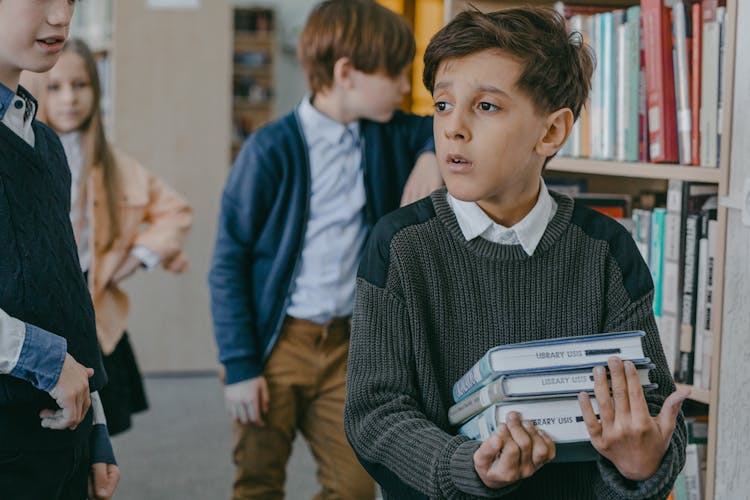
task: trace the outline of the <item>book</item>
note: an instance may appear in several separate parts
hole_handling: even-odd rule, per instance
[[[507,415],[511,412],[518,412],[523,420],[531,420],[537,429],[544,430],[555,443],[557,448],[557,455],[554,462],[579,461],[594,460],[598,455],[590,444],[590,438],[577,397],[556,399],[529,400],[517,402],[499,403],[492,405],[471,419],[458,429],[460,434],[476,440],[485,440],[495,433],[499,424],[506,422]],[[596,401],[593,397],[591,401],[594,412],[598,415],[598,407]],[[565,445],[580,445],[573,449],[584,453],[578,454],[569,449]]]
[[[711,368],[704,366],[704,361],[708,361],[708,357],[704,355],[704,348],[711,346],[705,342],[705,337],[710,334],[710,307],[711,293],[709,289],[709,274],[712,274],[710,258],[709,241],[709,229],[712,225],[715,229],[716,209],[707,207],[701,213],[701,225],[699,247],[696,315],[694,339],[693,384],[697,386],[702,386],[703,371]]]
[[[672,38],[669,11],[664,5],[663,0],[642,0],[641,5],[645,50],[647,101],[649,138],[649,156],[651,161],[659,163],[663,162],[674,163],[678,161],[678,151],[672,47]]]
[[[621,219],[626,217],[630,217],[630,211],[632,202],[632,198],[629,194],[606,193],[579,193],[573,197],[576,203],[586,206],[615,219]]]
[[[651,221],[652,212],[650,210],[640,209],[641,208],[632,210],[632,217],[634,224],[633,236],[637,246],[645,262],[648,264],[650,256]]]
[[[700,166],[700,119],[701,97],[702,31],[702,14],[700,2],[696,2],[691,7],[692,40],[691,61],[691,86],[690,90],[691,94],[691,122],[692,126],[691,135],[691,164],[695,166]]]
[[[678,143],[679,163],[685,165],[692,164],[691,149],[692,114],[690,107],[689,74],[688,47],[688,21],[685,2],[677,1],[672,5],[673,33],[674,60],[673,65],[675,88],[676,117]]]
[[[718,0],[702,0],[703,21],[702,30],[701,104],[700,117],[700,142],[701,166],[718,167],[718,118],[720,39],[720,26],[717,18]]]
[[[611,333],[606,333],[542,340],[497,346],[488,350],[453,386],[454,401],[458,402],[491,381],[503,375],[538,372],[574,368],[604,362],[611,356],[617,356],[624,360],[645,362],[641,339],[645,334],[642,330]]]
[[[504,375],[481,388],[450,408],[448,413],[449,421],[452,425],[456,425],[467,420],[491,405],[491,404],[522,399],[539,399],[575,395],[582,391],[594,393],[594,385],[593,368],[606,363],[599,363],[583,368],[535,373]],[[655,367],[649,363],[638,363],[636,367],[641,383],[645,389],[654,389],[658,384],[651,383],[648,376],[649,370]]]
[[[653,302],[654,313],[657,319],[657,323],[659,322],[662,314],[662,268],[664,244],[663,245],[666,208],[657,207],[652,211],[651,224],[651,246],[649,254],[649,268],[651,273],[654,286],[654,304]]]

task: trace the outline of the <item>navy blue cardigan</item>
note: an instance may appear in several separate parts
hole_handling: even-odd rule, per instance
[[[308,218],[310,191],[310,170],[307,146],[296,113],[291,113],[255,132],[244,144],[234,164],[223,193],[216,242],[209,278],[214,329],[220,360],[226,368],[226,383],[233,383],[260,375],[279,335],[301,254]],[[416,160],[423,152],[434,150],[432,117],[422,117],[397,111],[388,123],[379,123],[363,120],[360,125],[365,144],[362,159],[367,200],[365,208],[367,224],[371,226],[382,216],[398,207],[405,183]]]

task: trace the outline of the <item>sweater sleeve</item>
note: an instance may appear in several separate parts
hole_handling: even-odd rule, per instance
[[[251,260],[254,247],[267,217],[276,192],[276,186],[270,178],[268,166],[250,139],[239,153],[226,184],[222,198],[215,246],[208,280],[211,296],[211,307],[214,330],[220,360],[226,369],[226,383],[230,384],[258,376],[262,371],[263,347],[258,345],[256,319],[252,306]]]
[[[398,295],[386,287],[379,287],[360,276],[358,280],[347,379],[347,397],[345,407],[345,430],[349,441],[363,465],[388,493],[399,498],[439,498],[458,499],[479,497],[501,497],[517,488],[518,483],[499,490],[487,489],[473,467],[473,454],[481,443],[462,436],[454,436],[440,428],[423,413],[416,381],[414,353],[411,343],[408,312]],[[382,268],[387,255],[377,251],[377,234],[373,233],[360,269],[369,267]]]
[[[607,296],[609,313],[605,320],[604,331],[643,330],[646,334],[643,340],[644,352],[656,366],[650,373],[650,380],[658,384],[657,389],[645,393],[650,413],[653,417],[660,412],[666,398],[676,389],[661,345],[652,307],[654,293],[653,286],[647,267],[631,239],[620,244],[628,251],[619,258],[613,259],[610,271],[611,280]],[[681,411],[677,418],[676,427],[660,467],[653,476],[643,481],[631,481],[622,476],[612,463],[602,457],[598,464],[603,482],[596,487],[598,498],[650,499],[659,500],[667,497],[685,461],[686,433],[683,415]]]

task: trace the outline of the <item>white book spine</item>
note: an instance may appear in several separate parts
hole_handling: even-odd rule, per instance
[[[684,165],[689,165],[691,161],[691,118],[688,67],[686,30],[685,5],[683,1],[678,1],[672,6],[673,18],[674,52],[674,72],[677,120],[679,162]]]
[[[701,77],[700,144],[701,166],[712,167],[718,167],[717,159],[718,155],[717,147],[718,135],[718,96],[719,74],[720,38],[720,26],[716,21],[703,23],[702,44]]]
[[[705,325],[703,337],[703,357],[701,379],[701,386],[707,389],[711,387],[711,368],[713,353],[713,297],[715,273],[715,263],[717,248],[717,237],[718,225],[716,220],[711,220],[708,224],[708,234],[707,247],[708,254],[706,288],[705,321]]]

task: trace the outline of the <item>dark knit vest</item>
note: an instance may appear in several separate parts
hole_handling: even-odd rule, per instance
[[[92,393],[107,382],[97,341],[93,305],[80,268],[69,215],[70,201],[70,174],[62,147],[57,137],[49,128],[34,121],[35,145],[33,149],[5,125],[0,124],[0,232],[2,239],[0,246],[0,308],[13,317],[65,338],[68,352],[81,364],[94,369],[95,373],[89,382]],[[88,435],[91,424],[91,415],[74,431],[51,431],[41,428],[38,414],[40,409],[58,407],[48,394],[33,387],[29,382],[7,375],[0,375],[0,449],[53,449],[69,446]]]

